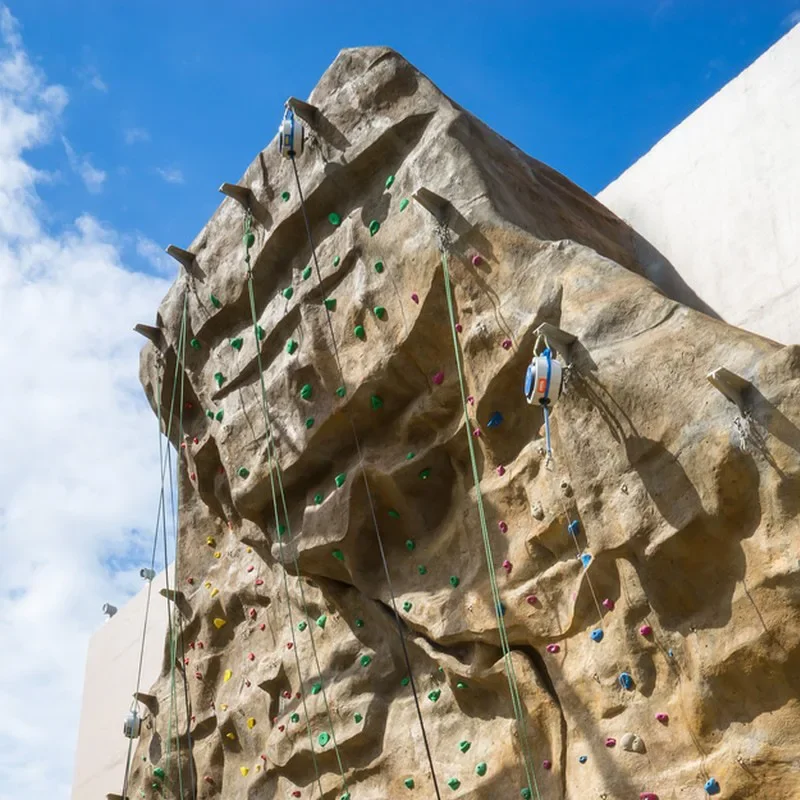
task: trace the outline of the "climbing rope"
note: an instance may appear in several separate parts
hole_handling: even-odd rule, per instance
[[[391,600],[392,608],[412,691],[417,714],[435,793],[437,800],[442,800],[436,775],[412,669],[401,618],[399,613],[373,499],[364,463],[363,453],[355,425],[351,417],[345,409],[344,413],[350,425],[357,453],[359,465],[363,478],[381,560]],[[335,361],[342,386],[346,388],[346,382],[342,367],[330,312],[326,304],[322,278],[309,219],[295,159],[293,154],[290,158],[292,164],[297,190],[308,239],[331,339]]]
[[[542,800],[536,777],[523,709],[506,629],[503,618],[504,608],[502,603],[495,573],[494,562],[480,485],[480,478],[473,439],[470,429],[467,394],[456,326],[456,320],[447,254],[450,248],[449,230],[441,223],[436,230],[444,276],[445,290],[456,364],[459,381],[464,419],[476,496],[476,502],[490,582],[492,596],[503,655],[504,665],[509,687],[520,743],[529,792],[532,786],[538,800]]]

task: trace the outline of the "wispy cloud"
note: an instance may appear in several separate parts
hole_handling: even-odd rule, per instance
[[[80,177],[88,191],[92,193],[98,193],[102,191],[104,183],[107,177],[106,172],[93,166],[88,156],[82,156],[78,155],[66,137],[62,136],[62,140],[71,169]]]
[[[800,9],[797,9],[788,14],[784,19],[783,24],[787,27],[793,27],[799,23],[800,23]]]
[[[171,257],[166,254],[165,250],[152,240],[140,233],[136,239],[136,252],[140,256],[160,275],[171,278],[175,277],[177,270],[177,264]]]
[[[157,167],[155,171],[165,182],[176,184],[180,184],[184,183],[184,177],[182,172],[179,168],[169,167],[165,168]]]
[[[104,93],[108,92],[108,86],[101,76],[97,68],[93,65],[88,65],[78,70],[78,75],[86,86]]]
[[[131,145],[137,143],[150,141],[150,134],[148,130],[140,127],[125,128],[124,135],[124,140],[127,145]]]

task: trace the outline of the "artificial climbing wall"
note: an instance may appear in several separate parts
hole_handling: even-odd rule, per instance
[[[142,352],[142,384],[180,453],[180,539],[175,617],[183,626],[153,693],[133,762],[128,797],[276,798],[525,797],[541,800],[800,797],[800,775],[790,766],[800,748],[797,548],[800,353],[712,320],[665,297],[639,273],[630,228],[566,179],[527,156],[448,99],[401,56],[383,47],[342,51],[308,99],[316,107],[305,152],[294,161],[281,158],[274,141],[257,157],[182,258],[184,268],[158,311],[158,333]],[[576,337],[549,341],[569,369],[566,391],[551,413],[552,462],[548,464],[541,409],[526,404],[521,384],[542,322]],[[734,404],[705,379],[718,366],[740,376]],[[448,202],[433,208],[409,199],[422,187]]]

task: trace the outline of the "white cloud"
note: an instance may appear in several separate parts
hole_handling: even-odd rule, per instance
[[[155,171],[163,180],[169,183],[180,184],[184,183],[184,177],[182,171],[176,168],[162,168],[158,167]]]
[[[124,142],[129,145],[141,142],[146,142],[150,141],[150,134],[146,129],[139,127],[134,127],[124,130]]]
[[[177,273],[177,262],[165,252],[164,248],[160,246],[154,241],[143,235],[139,234],[136,238],[136,252],[143,258],[160,274],[173,280]]]
[[[88,156],[79,156],[66,138],[62,135],[62,140],[71,169],[81,178],[87,190],[92,193],[98,193],[102,191],[103,185],[107,177],[106,172],[96,168],[92,165]]]
[[[784,25],[788,27],[792,27],[800,23],[800,9],[793,11],[785,17],[784,21]]]
[[[150,531],[157,493],[156,421],[144,401],[137,377],[140,338],[130,330],[136,322],[152,322],[155,308],[168,287],[166,280],[131,271],[122,261],[119,245],[124,237],[84,214],[63,230],[49,230],[38,221],[45,215],[35,189],[42,176],[28,164],[28,151],[56,137],[67,95],[61,87],[51,86],[26,56],[15,21],[0,3],[0,314],[6,335],[0,338],[0,361],[3,365],[4,423],[0,429],[0,637],[5,655],[0,691],[0,800],[18,800],[23,797],[68,800],[88,636],[102,623],[101,606],[105,600],[121,606],[132,588],[130,572],[115,573],[103,565],[105,559],[137,553],[142,539],[130,530]]]
[[[97,68],[93,65],[89,65],[78,71],[78,76],[82,79],[85,85],[96,90],[104,93],[108,93],[108,86],[102,78]]]

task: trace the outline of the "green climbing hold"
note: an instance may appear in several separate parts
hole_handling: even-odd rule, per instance
[[[320,693],[322,689],[322,684],[319,682],[312,684],[311,692],[312,696]]]
[[[247,478],[250,474],[249,470],[245,467],[240,467],[238,471],[238,475],[243,478]]]
[[[383,320],[386,315],[386,311],[385,307],[378,306],[373,309],[375,316],[379,319]]]
[[[447,781],[448,786],[454,791],[460,787],[460,782],[457,778],[453,777]]]
[[[318,740],[320,746],[324,747],[329,743],[330,739],[330,735],[326,732],[319,733]]]
[[[409,452],[406,456],[406,460],[411,460],[415,457],[415,453],[413,452]]]
[[[307,625],[308,624],[304,621],[300,621],[297,626],[298,630],[302,632],[306,629]]]
[[[524,800],[531,800],[532,795],[531,790],[530,788],[526,787],[521,790],[520,794]]]
[[[384,265],[382,261],[378,261],[374,264],[374,268],[376,272],[380,274],[384,271]]]
[[[252,232],[248,232],[243,235],[243,242],[246,249],[250,249],[254,245],[255,241],[255,236]]]
[[[462,690],[468,689],[468,684],[462,681],[458,681],[460,682],[457,682],[456,687],[457,689]]]
[[[357,325],[354,329],[354,335],[362,341],[366,339],[366,333],[364,327],[361,325]]]
[[[165,772],[163,768],[158,767],[153,769],[153,775],[158,778],[163,780],[165,777]]]
[[[406,198],[404,198],[400,200],[399,208],[401,212],[403,211],[407,208],[409,204],[409,200]]]
[[[292,286],[285,288],[282,292],[283,296],[288,300],[292,298],[294,291]]]
[[[409,612],[410,611],[412,607],[412,603],[406,600],[403,604],[403,608],[405,612]]]
[[[406,676],[401,679],[401,685],[405,687],[406,685],[407,687],[410,683],[410,676]]]
[[[281,537],[285,534],[287,530],[286,526],[282,523],[279,523],[278,528],[278,535]]]
[[[371,656],[367,655],[363,655],[360,659],[360,663],[362,667],[366,667],[370,664],[372,660]]]
[[[431,468],[424,468],[424,469],[420,471],[418,475],[421,480],[425,480],[430,476],[432,472]]]
[[[309,265],[304,269],[302,273],[302,279],[307,280],[311,277],[312,273],[312,267]]]
[[[240,337],[230,340],[230,346],[237,350],[241,350],[243,343],[243,339]]]
[[[351,795],[349,792],[345,792],[345,793],[341,795],[340,800],[351,800]]]
[[[221,387],[225,381],[226,380],[223,374],[219,372],[218,372],[214,374],[214,379],[219,387]]]
[[[308,429],[312,428],[315,422],[314,417],[310,417],[305,420],[305,425],[307,429]]]
[[[354,621],[355,627],[360,628],[364,626],[364,620],[360,618],[356,618]]]
[[[295,723],[299,722],[300,718],[298,713],[293,713],[290,717],[290,721],[294,723]]]
[[[206,416],[211,419],[215,418],[214,417],[214,413],[212,410],[208,409],[207,411],[206,409]]]
[[[257,337],[259,341],[263,340],[265,336],[265,332],[263,328],[259,325],[257,325],[256,328]]]
[[[431,691],[428,695],[428,699],[433,702],[437,702],[441,695],[441,689],[436,689]]]
[[[459,749],[460,749],[462,753],[466,753],[471,747],[471,742],[470,742],[466,740],[462,740],[459,744]]]
[[[486,774],[487,770],[487,766],[486,762],[481,762],[476,765],[475,771],[477,775],[482,777]]]
[[[343,552],[339,549],[334,549],[332,552],[333,557],[337,559],[337,560],[344,561],[344,556]]]
[[[289,339],[286,346],[286,350],[291,356],[296,351],[299,345],[295,340]]]
[[[311,398],[313,390],[311,384],[305,384],[301,387],[300,394],[301,398],[307,400]]]
[[[335,476],[335,483],[337,487],[341,487],[345,483],[346,479],[346,473],[341,473]]]
[[[333,265],[334,267],[338,267],[341,261],[340,257],[338,255],[334,257],[333,261]]]
[[[413,789],[415,785],[414,779],[409,777],[410,778],[405,779],[404,781],[404,785],[409,789]]]
[[[374,219],[369,223],[369,227],[370,235],[372,236],[376,235],[380,228],[380,224],[378,220]]]
[[[336,309],[337,302],[335,298],[326,298],[324,301],[325,308],[329,311],[335,311]]]
[[[316,493],[314,497],[314,501],[315,505],[321,505],[324,499],[324,495],[321,493]]]
[[[325,615],[320,615],[316,621],[317,626],[322,629],[324,629],[327,621],[327,616]]]
[[[413,540],[409,539],[405,541],[405,546],[408,551],[413,551],[415,548],[415,544]]]
[[[386,180],[385,185],[385,186],[388,190],[393,184],[395,180],[395,176],[393,175],[389,175]]]
[[[423,575],[427,574],[427,569],[425,565],[420,565],[417,567],[419,575]]]
[[[450,579],[450,583],[453,588],[459,587],[458,586],[461,580],[456,576],[451,576]]]
[[[221,308],[222,304],[221,302],[214,294],[210,294],[210,300],[212,304],[215,308]]]
[[[388,516],[394,519],[399,519],[400,517],[400,513],[394,509],[389,509],[387,513],[388,513]]]
[[[281,199],[285,202],[287,202],[290,198],[290,193],[287,191],[283,191],[281,194]]]
[[[354,716],[354,722],[359,723],[363,720],[363,716],[359,713],[355,713]]]
[[[346,393],[346,387],[344,386],[340,386],[335,390],[335,394],[340,398],[344,398]]]
[[[328,220],[332,225],[336,226],[340,225],[341,221],[341,217],[335,212],[331,212],[328,216]]]
[[[225,410],[222,409],[218,410],[215,416],[216,421],[221,422],[224,416],[224,411]]]
[[[201,344],[198,339],[194,338],[190,340],[190,345],[193,349],[198,350],[202,349],[201,348]]]
[[[376,410],[383,407],[383,400],[380,396],[376,395],[372,395],[370,399],[372,408]]]

